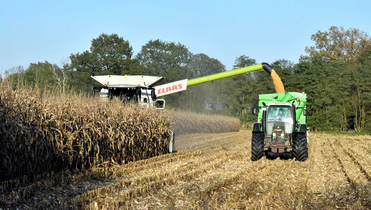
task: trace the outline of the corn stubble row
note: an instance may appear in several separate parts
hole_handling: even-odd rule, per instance
[[[54,96],[50,94],[41,96],[37,91],[23,89],[15,91],[4,85],[0,85],[0,181],[20,177],[31,177],[48,172],[54,172],[68,169],[73,172],[93,167],[106,162],[125,163],[147,158],[166,153],[169,144],[170,120],[166,112],[150,109],[146,109],[136,106],[124,106],[117,102],[103,103],[93,99],[70,95],[62,95]]]
[[[181,134],[202,133],[214,133],[231,132],[235,132],[239,131],[240,127],[240,120],[237,118],[219,115],[206,114],[202,114],[183,111],[173,111],[170,113],[172,118],[175,122],[174,130],[177,135]]]

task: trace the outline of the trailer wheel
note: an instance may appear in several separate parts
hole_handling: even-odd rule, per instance
[[[175,134],[172,130],[170,133],[170,138],[169,145],[168,149],[169,153],[174,153],[176,152],[175,147]]]
[[[293,138],[293,150],[292,150],[294,158],[299,161],[303,161],[307,160],[308,156],[308,146],[306,137],[306,133],[294,133]]]
[[[264,153],[264,133],[257,132],[253,132],[252,137],[251,155],[251,159],[252,161],[256,161],[263,157]]]

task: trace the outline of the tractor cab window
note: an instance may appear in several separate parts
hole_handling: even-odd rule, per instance
[[[291,119],[292,115],[291,107],[286,107],[272,106],[268,108],[268,120],[279,120],[286,121],[290,119]]]
[[[266,126],[268,135],[271,135],[273,128],[278,126],[279,127],[283,128],[286,134],[292,133],[294,120],[293,119],[292,107],[288,106],[269,106],[267,110],[267,122]]]

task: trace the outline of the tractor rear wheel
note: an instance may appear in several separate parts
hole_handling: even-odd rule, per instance
[[[263,157],[264,153],[264,133],[256,132],[255,131],[252,135],[252,139],[251,154],[251,159],[252,161],[256,161]]]
[[[294,156],[296,160],[300,161],[304,161],[307,160],[308,156],[308,146],[307,142],[306,135],[305,133],[294,133],[293,138],[293,149],[292,151]]]

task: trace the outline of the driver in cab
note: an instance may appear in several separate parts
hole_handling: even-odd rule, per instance
[[[284,112],[283,109],[279,109],[278,116],[277,114],[276,118],[281,119],[285,119],[287,115],[288,114]]]

